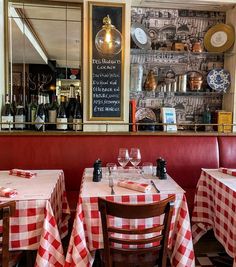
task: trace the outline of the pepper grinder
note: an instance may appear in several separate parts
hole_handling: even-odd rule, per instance
[[[93,178],[93,182],[100,182],[102,178],[102,163],[100,159],[97,159],[94,163]]]
[[[163,159],[161,159],[159,164],[160,166],[160,172],[159,179],[167,179],[166,163],[167,162]]]
[[[160,156],[156,161],[157,163],[156,172],[156,176],[159,177],[160,177],[160,163],[162,159]]]

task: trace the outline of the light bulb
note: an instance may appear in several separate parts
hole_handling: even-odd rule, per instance
[[[105,40],[108,44],[111,43],[111,35],[110,30],[107,30],[105,36]]]
[[[97,34],[95,38],[95,45],[98,51],[103,54],[108,55],[112,55],[120,53],[121,49],[122,39],[121,33],[116,29],[114,25],[111,24],[111,20],[108,14],[103,20],[104,26],[103,24],[102,28]]]

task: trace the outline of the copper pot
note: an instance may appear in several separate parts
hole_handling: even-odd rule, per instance
[[[202,77],[190,77],[189,80],[189,84],[190,90],[195,91],[201,90],[202,85],[203,81]]]
[[[203,50],[202,46],[200,42],[195,42],[192,47],[192,52],[196,52],[200,53],[204,51]]]

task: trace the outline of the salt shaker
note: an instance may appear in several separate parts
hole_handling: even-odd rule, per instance
[[[97,182],[101,181],[102,177],[102,163],[100,159],[97,159],[94,163],[93,178],[93,182]]]

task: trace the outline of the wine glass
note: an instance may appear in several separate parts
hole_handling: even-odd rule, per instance
[[[125,165],[126,166],[130,159],[129,156],[128,149],[124,148],[120,148],[119,151],[118,158],[118,162],[124,170]]]
[[[136,169],[138,165],[141,161],[141,156],[140,149],[138,148],[131,148],[130,155],[130,161],[131,163],[134,167]]]

